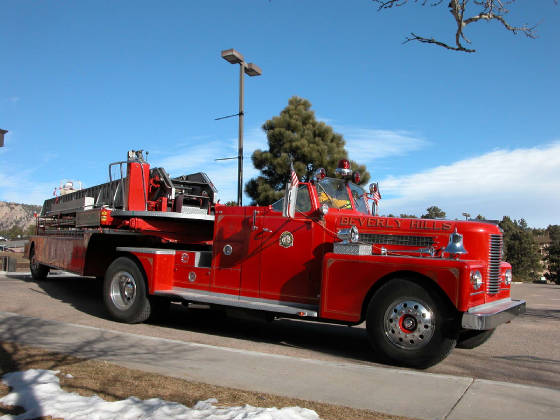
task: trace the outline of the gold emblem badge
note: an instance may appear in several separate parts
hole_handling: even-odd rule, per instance
[[[292,233],[288,231],[284,231],[280,236],[279,241],[280,246],[287,248],[293,246],[294,239]]]

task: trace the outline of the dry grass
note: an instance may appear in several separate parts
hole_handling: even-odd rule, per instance
[[[75,357],[11,343],[0,343],[0,376],[7,372],[20,371],[33,368],[61,370],[60,381],[63,389],[86,396],[97,395],[108,401],[120,400],[133,396],[143,399],[158,397],[165,400],[178,402],[190,407],[202,399],[217,398],[219,406],[237,406],[247,404],[263,407],[277,407],[298,406],[315,410],[321,418],[326,420],[335,419],[403,419],[403,418],[370,411],[277,396],[264,393],[252,392],[194,382],[148,373],[138,370],[124,368],[114,364],[102,361],[80,359]],[[19,407],[8,407],[0,405],[0,415],[22,413]],[[6,395],[9,391],[8,387],[0,383],[0,396]],[[70,374],[74,378],[67,379],[64,374]]]

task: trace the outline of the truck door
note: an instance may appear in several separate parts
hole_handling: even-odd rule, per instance
[[[237,207],[223,207],[216,213],[213,249],[212,275],[211,277],[210,290],[213,292],[238,295],[239,293],[241,278],[241,266],[247,255],[247,246],[250,233],[249,220],[244,214],[244,209]]]
[[[304,216],[310,213],[311,207],[307,185],[301,185],[298,194],[296,217],[292,219],[283,217],[281,213],[281,205],[273,205],[273,210],[267,212],[258,218],[261,256],[259,294],[261,298],[275,300],[313,304],[317,303],[320,286],[320,266],[321,256],[315,255],[314,238],[314,222]]]

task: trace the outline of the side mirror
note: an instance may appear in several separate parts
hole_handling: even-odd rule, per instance
[[[284,198],[284,202],[283,209],[282,213],[283,217],[293,218],[295,217],[295,213],[297,197],[297,192],[298,188],[297,186],[293,186],[289,183],[287,183]]]

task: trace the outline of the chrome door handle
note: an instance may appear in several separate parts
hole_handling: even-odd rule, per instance
[[[254,210],[253,213],[252,226],[251,230],[254,231],[258,230],[258,226],[256,226],[256,222],[257,212],[258,214],[257,210]]]

